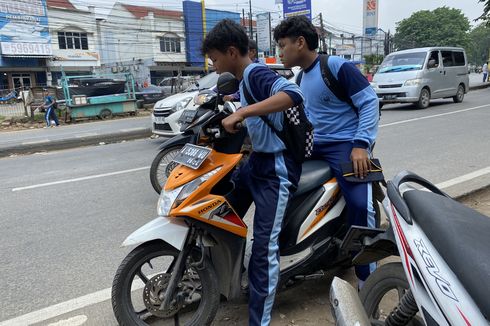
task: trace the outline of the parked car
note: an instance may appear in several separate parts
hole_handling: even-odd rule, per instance
[[[196,78],[193,76],[182,76],[180,77],[168,77],[163,79],[158,85],[160,87],[165,91],[165,94],[170,95],[178,93],[190,87],[195,82]]]
[[[219,75],[213,72],[197,80],[194,85],[189,86],[185,91],[168,97],[156,103],[153,110],[152,119],[152,133],[164,136],[173,136],[179,134],[181,126],[178,121],[184,110],[195,110],[197,107],[194,102],[194,97],[198,94],[200,90],[212,88],[216,85]],[[293,78],[297,75],[299,68],[294,68],[292,69],[286,68],[281,64],[270,64],[268,66],[279,74],[289,79]],[[236,106],[240,106],[238,102]]]
[[[157,102],[165,98],[166,94],[163,89],[157,86],[154,85],[150,85],[146,87],[138,87],[137,86],[135,95],[137,100],[142,100],[144,105],[145,104],[152,104]]]
[[[465,49],[452,47],[431,47],[406,50],[393,53],[386,57],[375,75],[371,84],[380,99],[380,104],[395,103],[415,103],[417,107],[423,109],[428,107],[431,99],[442,98],[451,98],[457,103],[462,102],[465,94],[469,91],[469,80],[467,59]]]

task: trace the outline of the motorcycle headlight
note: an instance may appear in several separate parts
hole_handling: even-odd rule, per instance
[[[404,84],[404,86],[417,86],[421,84],[421,79],[409,79],[411,80],[407,80]]]
[[[168,191],[162,190],[159,199],[157,209],[158,216],[160,217],[169,215],[171,209],[178,206],[186,199],[195,191],[197,190],[199,186],[221,170],[221,166],[195,179],[184,185],[173,190]]]
[[[171,112],[173,113],[183,109],[187,106],[192,99],[192,97],[188,97],[174,104],[171,108]]]

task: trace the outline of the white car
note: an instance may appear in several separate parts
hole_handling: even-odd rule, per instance
[[[213,72],[199,79],[196,84],[191,86],[182,92],[168,97],[156,103],[153,110],[152,119],[152,133],[165,136],[173,136],[179,134],[181,126],[178,121],[184,109],[196,109],[197,107],[194,103],[194,97],[198,94],[200,90],[208,89],[216,85],[219,75]]]
[[[219,76],[217,73],[213,72],[197,80],[197,84],[191,86],[182,92],[168,97],[156,103],[153,110],[152,119],[152,132],[155,134],[165,136],[174,136],[180,133],[181,126],[178,121],[184,109],[187,110],[197,109],[198,106],[194,104],[194,97],[202,90],[214,87],[217,83]],[[286,78],[294,78],[300,70],[299,68],[295,67],[291,69],[285,67],[281,64],[269,64],[270,68]]]

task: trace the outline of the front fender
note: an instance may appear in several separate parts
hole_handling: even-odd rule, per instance
[[[159,146],[159,151],[164,150],[164,149],[176,146],[182,146],[188,143],[196,144],[197,142],[197,135],[195,134],[179,134],[167,140]]]
[[[159,217],[144,225],[127,237],[122,244],[123,247],[137,245],[154,240],[162,240],[168,243],[177,249],[182,250],[189,228],[184,220],[164,217]]]

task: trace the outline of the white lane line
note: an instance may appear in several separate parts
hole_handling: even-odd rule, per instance
[[[444,113],[427,116],[416,118],[389,123],[380,125],[379,128],[403,124],[417,121],[434,118],[444,116],[456,114],[460,113],[479,109],[483,108],[488,107],[490,106],[490,104],[486,104],[486,105],[479,106],[460,110]]]
[[[48,324],[47,326],[79,326],[85,323],[88,319],[86,315],[80,315],[64,320],[63,320],[53,323]]]
[[[0,322],[0,326],[24,326],[38,323],[61,316],[74,311],[93,305],[110,300],[111,300],[111,296],[112,288],[108,288],[84,296],[73,299],[51,306],[8,320]],[[131,288],[132,291],[136,291],[144,288],[144,282],[134,282]]]
[[[482,169],[454,178],[438,184],[436,186],[441,189],[448,188],[452,186],[457,185],[476,178],[483,176],[487,174],[490,174],[490,167],[487,167]]]
[[[89,176],[71,179],[63,180],[52,182],[47,183],[28,186],[23,187],[13,188],[12,191],[14,192],[33,189],[55,185],[82,181],[100,178],[129,173],[145,170],[147,170],[151,167],[147,166],[145,167],[137,168],[133,169],[114,172],[103,174]]]

